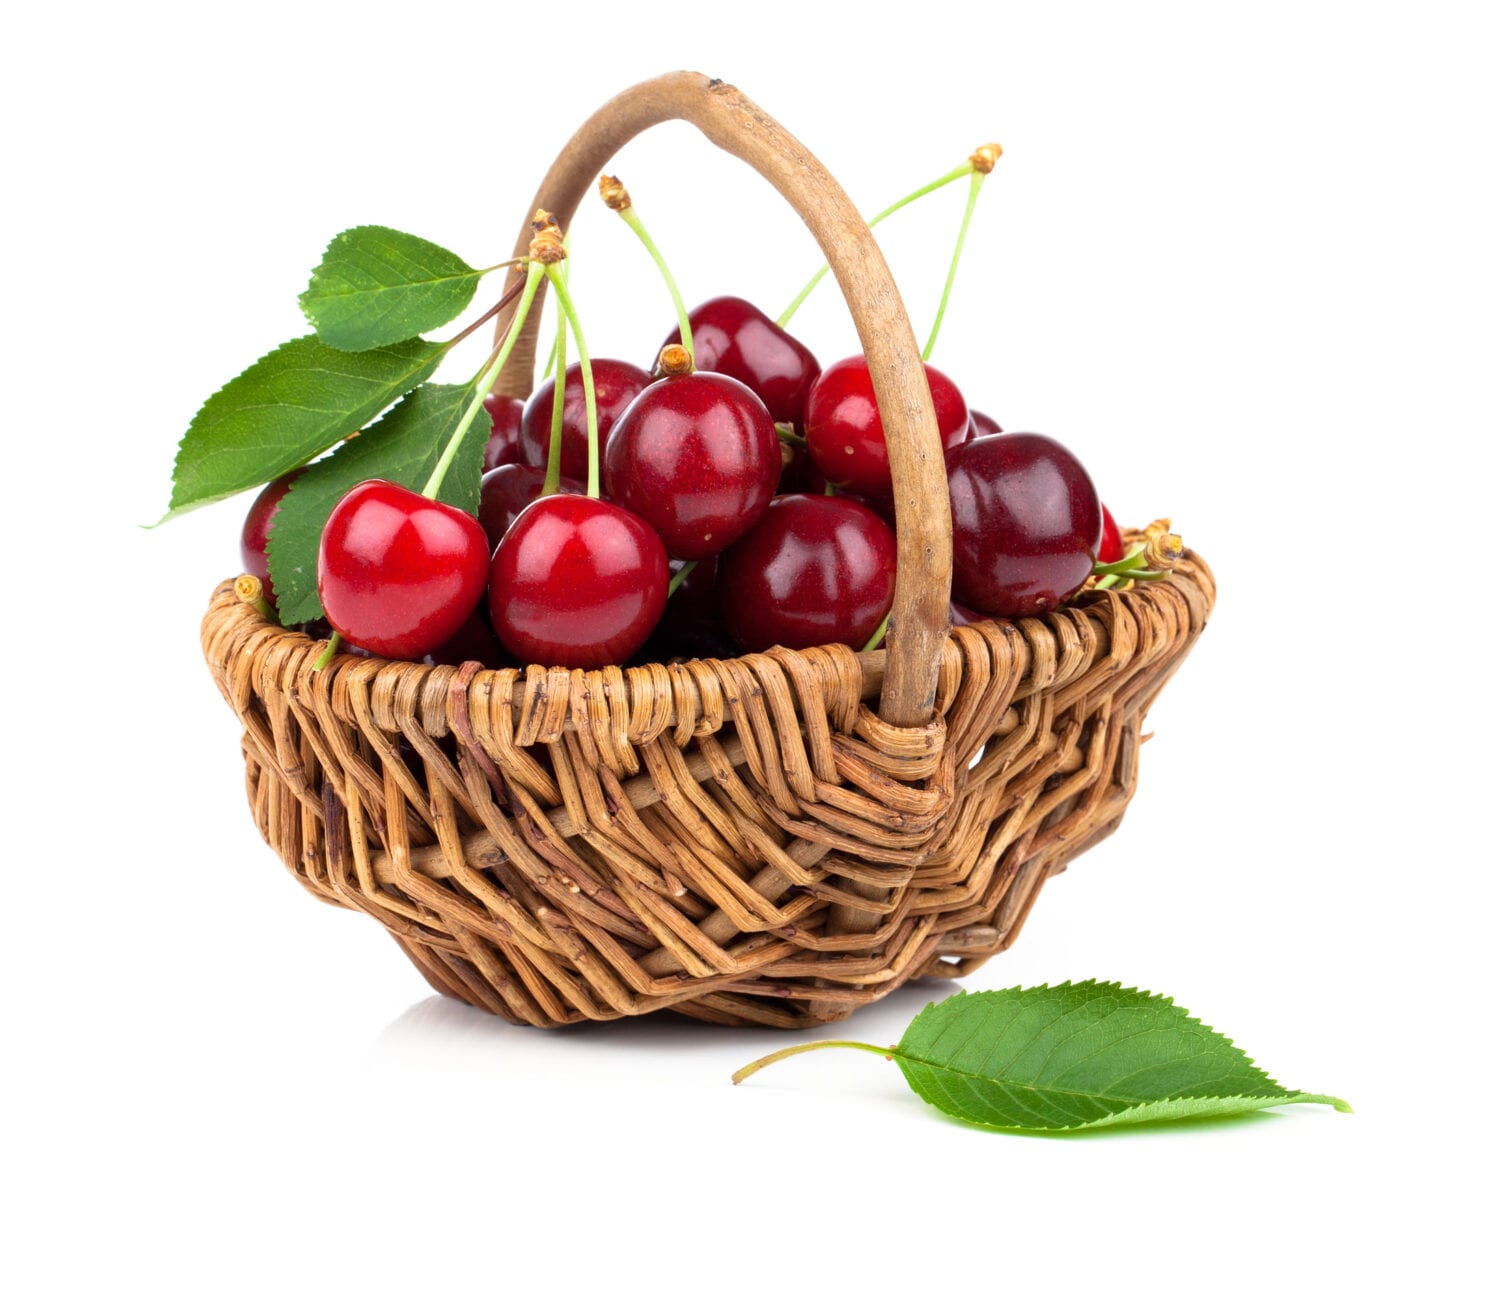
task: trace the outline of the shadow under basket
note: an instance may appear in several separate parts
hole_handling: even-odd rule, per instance
[[[1203,628],[1215,596],[1210,570],[1190,552],[1169,580],[1086,596],[1044,617],[955,628],[941,651],[935,715],[926,728],[893,728],[870,708],[882,685],[885,655],[834,647],[595,672],[434,667],[345,656],[314,672],[321,644],[265,621],[221,584],[202,625],[204,650],[216,682],[243,724],[248,799],[261,834],[315,897],[366,912],[383,924],[436,990],[517,1022],[544,1027],[670,1009],[711,1022],[799,1027],[838,1019],[919,976],[960,977],[1012,943],[1047,877],[1116,829],[1135,787],[1144,713]]]

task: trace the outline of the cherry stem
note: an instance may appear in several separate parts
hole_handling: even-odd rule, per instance
[[[967,201],[936,316],[927,342],[922,354],[923,362],[929,361],[936,343],[947,307],[952,287],[954,283],[967,233],[978,196],[987,173],[976,168],[972,173]]]
[[[337,652],[342,642],[342,636],[335,630],[330,637],[325,648],[313,664],[312,669],[317,670],[324,669],[331,661]]]
[[[546,365],[543,370],[544,374],[553,373],[557,359],[558,341],[564,330],[564,320],[559,310],[558,315],[557,332]],[[568,254],[562,265],[564,278],[570,277],[571,259],[570,246],[571,232],[563,238],[564,251]]]
[[[867,226],[873,228],[890,216],[914,201],[976,171],[970,159],[963,164],[890,205],[868,221]],[[815,274],[783,312],[775,323],[784,329],[804,301],[830,270],[826,262]]]
[[[597,405],[591,362],[578,317],[564,279],[555,264],[548,264],[545,272],[555,291],[558,305],[565,317],[578,350],[585,400],[588,442],[588,471],[587,496],[597,500],[600,496],[600,480]]]
[[[547,465],[541,492],[542,497],[556,494],[560,486],[562,431],[566,392],[567,336],[567,320],[559,309],[557,316],[557,328],[553,348],[552,368],[554,376],[553,402]],[[566,276],[566,262],[563,275]]]
[[[1113,562],[1095,562],[1091,572],[1095,576],[1102,577],[1124,574],[1139,569],[1145,554],[1145,545],[1137,545],[1125,556]]]
[[[791,426],[784,424],[776,424],[775,429],[780,442],[803,448],[807,447],[806,439],[797,435]]]
[[[280,624],[276,612],[264,596],[264,588],[259,578],[249,574],[243,574],[235,580],[234,589],[237,597],[255,610],[265,619],[275,624]]]
[[[694,353],[692,332],[686,307],[676,282],[667,264],[632,205],[615,210],[628,226],[632,230],[653,259],[665,282],[673,302],[678,320],[681,342],[691,358]]]
[[[543,274],[541,263],[533,262],[529,268],[519,304],[504,341],[492,354],[488,365],[474,383],[474,393],[427,482],[421,492],[426,498],[436,498],[448,471],[467,433],[521,333],[521,329],[528,315]]]
[[[695,559],[686,563],[673,577],[669,583],[668,590],[668,599],[673,595],[698,565],[698,560]]]
[[[889,610],[880,624],[861,650],[863,652],[869,652],[876,649],[887,633],[891,614]]]
[[[744,1066],[732,1075],[732,1083],[739,1085],[756,1072],[774,1063],[805,1052],[829,1048],[841,1048],[854,1049],[891,1059],[896,1048],[878,1046],[862,1042],[845,1040],[825,1040],[801,1044],[779,1050]]]
[[[519,283],[506,291],[495,304],[490,307],[485,313],[463,329],[446,344],[446,348],[451,349],[496,315],[512,302],[522,292],[523,284]]]

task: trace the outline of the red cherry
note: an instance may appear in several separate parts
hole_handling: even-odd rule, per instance
[[[483,402],[492,424],[483,459],[483,471],[487,472],[499,466],[519,461],[521,457],[520,432],[524,404],[519,399],[490,393]]]
[[[240,549],[243,572],[257,577],[261,581],[266,599],[274,604],[276,600],[274,587],[271,582],[267,553],[270,531],[282,499],[304,469],[299,468],[276,479],[264,487],[253,502],[242,527]]]
[[[718,582],[723,622],[736,643],[748,653],[779,645],[797,648],[839,642],[862,648],[891,608],[894,591],[897,540],[888,526],[868,509],[844,497],[798,494],[775,498],[755,526],[720,558]]]
[[[808,392],[820,371],[812,352],[750,302],[729,295],[704,302],[688,314],[693,335],[695,368],[731,376],[751,389],[764,403],[774,422],[790,423],[800,430],[803,423]],[[664,344],[681,343],[680,330],[674,330]]]
[[[821,472],[835,485],[877,498],[891,497],[892,489],[889,461],[883,429],[866,360],[861,355],[842,360],[825,369],[812,387],[807,404],[806,435],[810,455]],[[946,451],[962,444],[968,433],[970,415],[960,392],[950,379],[935,368],[924,364],[934,405],[942,448]]]
[[[990,619],[983,614],[956,602],[950,601],[950,626],[955,627],[972,624],[982,620]]]
[[[1103,563],[1119,561],[1126,555],[1119,529],[1107,507],[1101,504],[1101,511],[1103,527],[1096,561]]]
[[[483,531],[473,516],[388,481],[372,480],[355,485],[335,506],[322,532],[317,565],[317,588],[328,621],[344,639],[383,657],[417,660],[455,634],[483,596],[489,549]]]
[[[987,414],[971,409],[969,430],[965,442],[978,438],[984,435],[1003,433],[1000,424]]]
[[[637,516],[614,504],[568,493],[541,498],[522,510],[496,550],[489,571],[489,610],[493,627],[503,646],[522,662],[592,669],[624,661],[643,644],[665,608],[669,573],[668,560],[660,539]]]
[[[628,362],[609,359],[592,359],[601,457],[612,427],[633,399],[652,382],[648,373]],[[583,480],[588,475],[588,442],[585,398],[580,365],[575,363],[566,369],[562,426],[561,474]],[[521,456],[515,460],[537,467],[546,467],[551,435],[554,383],[551,377],[543,382],[526,402],[521,423]]]
[[[511,463],[486,472],[481,481],[478,519],[485,532],[492,552],[522,509],[541,495],[546,473],[544,469]],[[586,494],[585,483],[563,475],[560,480],[558,493]]]
[[[480,603],[466,619],[458,631],[423,659],[434,665],[448,665],[457,666],[469,661],[475,661],[486,667],[497,668],[506,664],[506,658],[489,624],[484,604]]]
[[[720,553],[753,525],[773,496],[781,469],[780,443],[766,408],[746,386],[726,375],[700,371],[663,378],[642,391],[616,422],[604,459],[604,486],[608,498],[633,512],[657,532],[671,557],[690,561]]]
[[[1021,616],[1051,610],[1076,591],[1090,574],[1102,527],[1099,500],[1086,470],[1062,445],[1046,436],[1024,433],[985,436],[949,453],[946,460],[953,521],[953,599],[993,616]]]
[[[716,583],[718,558],[710,557],[697,562],[692,571],[668,598],[663,615],[636,660],[665,663],[686,658],[733,658],[738,651],[723,626],[719,611],[719,597]],[[671,565],[674,576],[686,564],[678,562]]]

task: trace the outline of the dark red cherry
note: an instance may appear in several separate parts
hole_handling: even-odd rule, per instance
[[[668,559],[660,540],[642,520],[617,505],[571,494],[561,494],[539,499],[522,510],[496,550],[489,571],[489,611],[493,628],[504,647],[521,662],[592,669],[624,661],[643,644],[663,612],[669,578]]]
[[[458,666],[469,661],[475,661],[486,667],[497,668],[506,664],[507,660],[490,626],[484,603],[479,603],[457,632],[423,659],[434,665]]]
[[[803,424],[808,392],[819,373],[819,365],[810,350],[752,304],[741,298],[726,296],[708,300],[688,313],[694,344],[694,365],[698,371],[712,371],[733,377],[751,389],[766,406],[774,422],[790,423],[800,430]],[[680,330],[674,330],[664,344],[681,343]]]
[[[1003,433],[1000,424],[991,417],[977,410],[971,409],[969,430],[965,442],[990,434],[996,434]]]
[[[953,520],[953,599],[992,616],[1020,616],[1051,610],[1081,587],[1089,575],[1099,543],[1102,521],[1098,496],[1086,470],[1060,443],[1036,433],[985,436],[948,453],[946,461]]]
[[[738,650],[724,628],[720,615],[717,582],[718,559],[711,557],[697,562],[687,577],[668,598],[662,617],[636,660],[666,662],[688,658],[734,658]],[[686,563],[673,562],[672,569],[674,576]]]
[[[756,652],[778,645],[796,648],[839,642],[861,649],[888,613],[894,593],[896,538],[888,526],[868,509],[845,497],[798,494],[776,497],[750,532],[720,558],[717,584],[722,618],[732,638],[746,652]]]
[[[747,387],[729,376],[697,370],[689,374],[667,376],[642,391],[617,421],[604,456],[604,488],[608,498],[635,513],[655,530],[672,558],[691,560],[718,554],[748,531],[772,499],[781,470],[780,442],[766,408]]]
[[[652,382],[648,373],[625,361],[596,358],[592,362],[601,457],[612,427],[634,398]],[[586,407],[580,366],[575,363],[566,369],[562,432],[561,474],[584,481],[588,473],[588,451]],[[550,445],[554,381],[548,377],[526,402],[521,423],[521,455],[517,460],[531,466],[546,467]]]
[[[1117,525],[1107,507],[1101,504],[1102,525],[1102,533],[1098,550],[1097,561],[1107,563],[1121,560],[1125,555],[1121,534]]]
[[[522,509],[540,496],[545,480],[545,469],[511,463],[486,472],[481,481],[478,519],[489,541],[492,552]],[[559,493],[585,494],[585,482],[562,476],[559,487]]]
[[[809,393],[805,433],[810,454],[821,473],[833,484],[876,498],[889,498],[892,492],[890,469],[883,429],[866,360],[861,355],[841,360],[823,371]],[[935,411],[942,448],[948,450],[961,445],[967,436],[970,418],[964,399],[951,380],[935,368],[924,364]]]
[[[990,619],[983,614],[956,602],[950,601],[950,626],[954,627],[972,624],[983,620]]]
[[[335,506],[322,532],[317,563],[317,589],[328,621],[345,640],[386,658],[419,659],[457,633],[484,593],[489,551],[484,534],[475,517],[386,480],[369,480],[356,485]]]
[[[520,433],[524,404],[520,399],[490,393],[483,402],[492,424],[483,459],[483,471],[487,472],[499,466],[520,461],[521,456]]]
[[[275,590],[271,583],[267,553],[270,530],[282,499],[303,470],[299,468],[276,479],[264,487],[253,502],[242,527],[240,550],[243,572],[255,576],[261,581],[266,599],[275,604]]]

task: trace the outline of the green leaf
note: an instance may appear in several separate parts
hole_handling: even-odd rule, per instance
[[[321,531],[335,504],[351,487],[367,479],[386,479],[420,492],[475,395],[472,385],[428,385],[415,390],[368,430],[341,446],[333,455],[312,465],[298,478],[281,503],[269,537],[269,563],[281,618],[284,624],[300,623],[323,615],[316,589],[316,564]],[[477,511],[484,449],[492,427],[488,414],[481,407],[462,441],[437,497],[470,513]]]
[[[171,502],[163,521],[265,483],[311,459],[362,426],[433,373],[445,352],[445,345],[415,339],[358,354],[333,350],[309,335],[281,345],[224,386],[201,407],[181,442],[175,464]]]
[[[444,248],[417,237],[382,226],[360,226],[343,232],[333,238],[298,303],[324,343],[338,349],[358,351],[403,341],[451,321],[467,307],[483,274]]]
[[[1202,1024],[1165,997],[1094,981],[1060,986],[960,994],[922,1010],[891,1054],[916,1093],[945,1113],[969,1122],[999,1129],[1074,1131],[1110,1125],[1231,1115],[1294,1102],[1315,1102],[1350,1109],[1342,1100],[1284,1089],[1222,1035]]]

